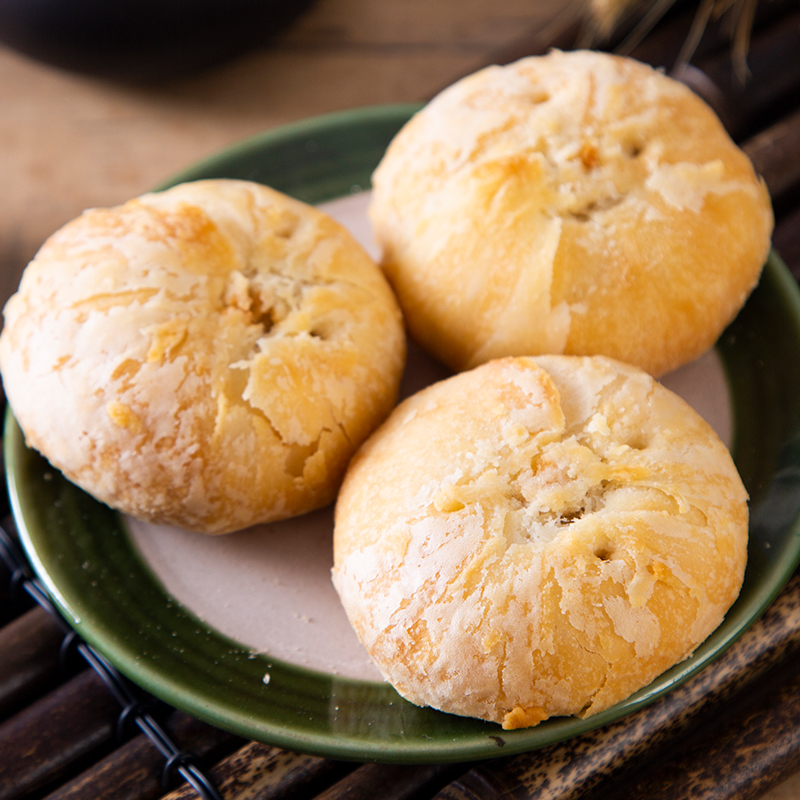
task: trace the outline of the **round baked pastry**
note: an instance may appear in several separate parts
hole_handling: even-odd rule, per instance
[[[717,627],[740,590],[746,561],[748,514],[746,493],[727,449],[705,421],[682,400],[639,369],[604,357],[545,356],[499,359],[431,386],[402,403],[367,441],[352,460],[336,504],[333,580],[353,627],[384,676],[411,702],[496,722],[508,729],[531,726],[554,715],[592,715],[622,700],[684,658]]]
[[[209,533],[220,533],[305,512],[332,502],[351,454],[394,405],[405,357],[405,335],[399,307],[381,271],[344,229],[322,212],[263,186],[243,181],[212,180],[180,185],[165,192],[147,194],[116,208],[88,211],[53,235],[26,268],[19,289],[5,307],[5,327],[0,340],[0,368],[9,402],[29,444],[40,451],[70,479],[106,504],[143,519]]]
[[[454,370],[466,369],[498,356],[548,354],[606,354],[659,375],[697,357],[711,346],[754,288],[769,248],[773,219],[768,193],[745,154],[735,146],[712,111],[685,86],[636,61],[597,52],[555,52],[502,67],[490,67],[459,81],[434,99],[399,131],[373,176],[374,193],[369,213],[383,254],[382,265],[399,298],[411,335]]]

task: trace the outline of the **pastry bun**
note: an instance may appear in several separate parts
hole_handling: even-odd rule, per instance
[[[746,493],[728,451],[707,423],[685,402],[641,370],[604,357],[544,356],[500,359],[432,385],[402,403],[360,449],[350,465],[335,508],[333,580],[353,627],[384,676],[411,702],[499,723],[508,729],[530,726],[555,715],[592,715],[624,699],[688,655],[717,627],[740,590],[746,561],[748,518]]]
[[[455,371],[499,357],[530,354],[602,354],[634,364],[657,376],[696,358],[713,344],[757,283],[769,246],[773,220],[769,197],[746,155],[732,142],[714,113],[684,85],[634,60],[590,51],[558,52],[524,59],[505,67],[488,67],[450,86],[413,117],[396,136],[373,176],[374,191],[370,215],[383,254],[382,266],[395,289],[413,337]]]
[[[53,235],[25,270],[18,292],[8,301],[0,347],[0,368],[9,402],[27,440],[78,485],[107,504],[142,519],[209,533],[220,533],[305,512],[332,501],[352,452],[394,406],[405,356],[405,334],[399,308],[381,271],[344,229],[322,212],[263,186],[243,181],[207,180],[145,195],[116,208],[90,210]]]

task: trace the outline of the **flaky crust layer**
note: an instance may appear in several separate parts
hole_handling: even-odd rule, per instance
[[[603,354],[637,365],[657,376],[695,358],[711,346],[756,284],[769,247],[773,219],[768,193],[743,152],[731,141],[713,112],[685,86],[638,62],[599,52],[556,52],[477,72],[446,89],[399,131],[375,173],[371,217],[383,254],[383,267],[398,294],[411,334],[455,371],[501,356],[550,353]]]
[[[405,356],[405,337],[399,308],[381,271],[343,228],[318,210],[255,183],[222,180],[191,183],[141,197],[117,208],[90,210],[51,237],[26,269],[18,292],[8,301],[0,347],[0,367],[7,396],[28,441],[76,483],[109,505],[144,519],[210,533],[219,533],[308,511],[332,501],[351,453],[394,405]]]
[[[530,726],[554,715],[592,715],[623,699],[684,658],[717,627],[740,590],[746,559],[748,514],[746,494],[729,453],[709,426],[683,401],[640,370],[603,357],[545,356],[497,360],[429,387],[400,405],[354,457],[336,503],[333,579],[351,623],[380,670],[406,699],[449,712],[491,720],[509,728]]]

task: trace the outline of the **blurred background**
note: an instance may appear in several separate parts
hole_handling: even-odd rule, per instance
[[[70,4],[64,0],[1,0],[0,5],[0,38],[16,46],[0,45],[0,297],[4,301],[16,285],[21,270],[47,235],[87,207],[119,203],[142,193],[194,161],[251,134],[304,117],[358,106],[422,100],[458,77],[486,63],[492,54],[547,26],[563,7],[561,0],[325,0],[285,3],[291,13],[283,28],[240,8],[245,31],[219,23],[208,29],[192,21],[202,2],[156,2],[150,10],[158,18],[159,6],[180,5],[183,12],[170,21],[178,54],[171,60],[158,39],[160,19],[141,31],[146,43],[138,48],[133,36],[115,47],[101,39],[98,43],[76,33],[72,46],[58,47],[59,35],[48,28],[47,7]],[[227,39],[233,52],[225,53],[225,42],[212,49],[214,38]],[[30,51],[70,67],[59,66],[30,56]],[[127,0],[116,0],[99,6],[122,7]],[[217,5],[264,5],[229,1]],[[75,6],[92,4],[71,0]]]

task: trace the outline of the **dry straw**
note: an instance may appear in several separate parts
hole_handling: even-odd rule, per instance
[[[629,54],[675,4],[677,0],[589,0],[589,12],[582,43],[587,46],[608,41],[624,30],[628,31],[615,51],[622,54]],[[731,43],[731,56],[735,73],[740,82],[744,83],[748,74],[747,59],[753,22],[759,0],[699,0],[692,25],[675,64],[676,70],[686,66],[690,63],[709,22],[723,19],[724,28]]]

